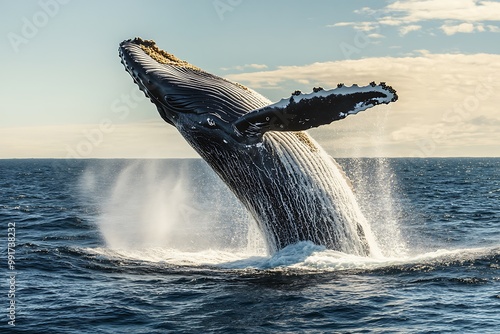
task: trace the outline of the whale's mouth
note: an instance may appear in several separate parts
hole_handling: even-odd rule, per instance
[[[154,40],[144,40],[140,38],[135,38],[133,39],[126,40],[120,43],[119,51],[119,55],[122,60],[122,63],[128,70],[127,65],[132,66],[134,65],[142,67],[148,67],[161,64],[182,68],[201,71],[202,70],[186,61],[182,60],[171,54],[159,48]]]
[[[197,67],[193,65],[186,61],[182,60],[167,52],[161,49],[157,46],[155,41],[151,40],[144,40],[140,38],[135,38],[124,41],[120,45],[120,52],[129,52],[129,55],[137,61],[141,61],[145,64],[142,65],[147,65],[147,60],[137,56],[139,56],[137,47],[138,47],[153,60],[160,64],[164,64],[177,67],[188,68],[194,70],[202,70]]]
[[[179,112],[189,112],[189,110],[178,104],[179,99],[178,96],[173,98],[172,86],[178,84],[183,78],[187,71],[203,73],[203,71],[197,67],[159,48],[153,40],[144,40],[140,38],[135,38],[121,42],[119,48],[119,54],[122,64],[138,86],[157,108],[160,116],[167,122],[175,126],[175,121],[178,117]]]

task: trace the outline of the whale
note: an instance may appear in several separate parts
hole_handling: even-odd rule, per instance
[[[331,90],[314,87],[311,93],[293,92],[290,96],[274,103],[252,89],[210,73],[162,49],[152,40],[135,38],[120,42],[118,51],[121,62],[134,81],[155,106],[162,119],[175,128],[223,181],[250,213],[263,236],[268,252],[272,254],[290,245],[303,241],[308,241],[332,250],[362,256],[370,256],[377,252],[372,232],[357,201],[349,179],[336,161],[308,134],[307,130],[343,119],[377,105],[395,102],[398,98],[396,91],[383,82],[377,84],[373,81],[365,86],[339,84]]]

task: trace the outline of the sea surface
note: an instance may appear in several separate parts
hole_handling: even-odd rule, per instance
[[[360,205],[384,255],[376,258],[359,257],[328,250],[307,241],[292,245],[273,255],[265,254],[260,233],[249,216],[225,186],[201,160],[0,160],[0,262],[1,284],[0,333],[500,333],[500,159],[458,159],[338,159],[352,181]]]

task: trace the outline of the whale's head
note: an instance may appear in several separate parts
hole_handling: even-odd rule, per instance
[[[154,41],[135,38],[121,43],[119,47],[119,54],[123,65],[134,81],[145,94],[156,106],[162,118],[171,125],[186,127],[188,123],[191,128],[212,128],[216,126],[222,128],[249,111],[266,105],[270,102],[250,89],[208,73],[193,65],[159,48]]]

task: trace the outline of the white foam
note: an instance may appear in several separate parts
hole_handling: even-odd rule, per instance
[[[451,262],[473,260],[494,253],[500,253],[498,247],[471,248],[450,250],[442,249],[426,253],[402,257],[362,257],[326,249],[310,242],[300,242],[282,249],[272,256],[252,253],[246,251],[222,250],[209,249],[196,252],[185,252],[174,249],[150,248],[133,250],[129,249],[89,248],[84,250],[87,254],[101,256],[112,260],[129,261],[141,261],[175,266],[198,267],[210,267],[222,269],[239,270],[253,269],[262,270],[282,270],[293,269],[307,272],[316,271],[325,272],[355,270],[374,270],[397,266],[424,264],[447,264]]]

